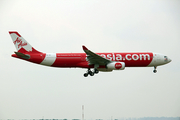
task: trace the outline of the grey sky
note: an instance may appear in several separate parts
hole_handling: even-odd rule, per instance
[[[77,0],[58,0],[60,1],[52,0],[18,0],[14,1],[8,0],[0,1],[0,32],[1,36],[0,45],[0,56],[1,60],[0,65],[0,119],[6,119],[11,118],[18,119],[43,118],[67,118],[71,119],[76,118],[81,118],[81,106],[85,105],[85,119],[95,118],[108,119],[113,115],[113,118],[130,117],[159,117],[163,116],[168,117],[176,117],[180,115],[180,58],[179,54],[180,48],[180,2],[177,0],[149,0],[151,1],[141,0],[101,0],[97,1],[93,0],[89,1]],[[172,62],[166,65],[157,68],[158,72],[154,75],[153,68],[127,68],[123,71],[115,71],[108,73],[101,73],[92,77],[84,78],[83,74],[87,69],[73,68],[54,68],[42,66],[13,58],[10,56],[16,50],[8,33],[9,29],[17,31],[34,47],[38,50],[44,52],[83,52],[82,45],[86,45],[90,49],[95,52],[113,52],[136,51],[150,51],[165,54],[171,58]]]

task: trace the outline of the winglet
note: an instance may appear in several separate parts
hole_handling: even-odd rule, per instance
[[[82,46],[83,50],[88,50],[84,45]]]

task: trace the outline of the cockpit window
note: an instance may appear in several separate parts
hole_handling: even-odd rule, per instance
[[[167,61],[168,60],[167,56],[164,56],[164,60]]]

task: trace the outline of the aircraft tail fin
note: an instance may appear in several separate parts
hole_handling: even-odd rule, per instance
[[[28,52],[37,53],[41,53],[35,49],[21,36],[18,32],[14,31],[9,31],[9,33],[17,50],[19,53],[24,53]]]

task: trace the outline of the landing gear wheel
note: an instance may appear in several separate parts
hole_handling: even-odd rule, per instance
[[[87,77],[88,75],[88,73],[84,73],[84,77]]]
[[[90,76],[94,76],[94,72],[91,71],[89,72]]]
[[[100,72],[96,69],[93,70],[95,71],[91,71],[91,69],[89,67],[86,73],[84,73],[84,77],[85,77],[89,76],[87,75],[94,76],[94,74],[96,74]]]
[[[154,73],[158,72],[156,71],[158,70],[153,70]]]
[[[154,66],[154,68],[153,72],[156,73],[157,72],[156,68],[158,67],[156,66]]]
[[[96,68],[94,72],[96,74],[98,74],[99,72]]]

